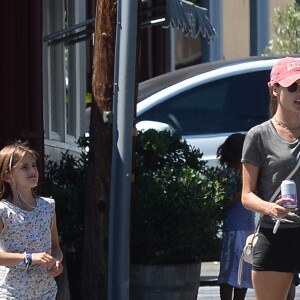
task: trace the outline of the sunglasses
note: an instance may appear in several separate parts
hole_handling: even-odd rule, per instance
[[[291,93],[295,93],[297,91],[298,87],[300,84],[300,83],[294,82],[294,83],[287,87],[288,92]]]

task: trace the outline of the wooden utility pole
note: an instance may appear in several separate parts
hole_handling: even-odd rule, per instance
[[[96,10],[93,68],[93,94],[94,98],[91,109],[90,134],[89,164],[87,177],[85,207],[85,223],[82,284],[83,299],[96,300],[106,300],[108,295],[108,221],[110,190],[111,167],[112,151],[112,130],[111,115],[113,104],[114,60],[115,58],[115,41],[117,9],[117,2],[109,0],[98,0]]]

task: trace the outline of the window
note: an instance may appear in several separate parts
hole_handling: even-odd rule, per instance
[[[44,42],[44,106],[45,136],[48,143],[55,142],[72,145],[85,131],[85,109],[86,87],[86,42],[82,41],[74,44],[69,44],[62,39],[57,39],[56,43]],[[48,36],[52,34],[58,33],[67,28],[85,20],[85,1],[81,0],[80,1],[66,0],[60,1],[44,0],[44,36]]]
[[[138,118],[138,121],[149,120],[161,122],[169,124],[173,129],[182,135],[188,135],[211,134],[227,132],[246,131],[255,125],[260,123],[268,118],[269,94],[267,84],[270,70],[237,75],[221,79],[204,84],[190,90],[177,95],[148,110]]]

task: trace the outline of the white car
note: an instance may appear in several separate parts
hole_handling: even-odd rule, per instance
[[[252,127],[268,119],[269,115],[269,92],[267,84],[269,80],[271,68],[279,58],[261,57],[250,57],[242,60],[213,62],[197,65],[177,70],[151,79],[139,84],[139,91],[137,107],[136,129],[143,130],[153,128],[160,130],[170,130],[179,134],[190,144],[200,149],[203,154],[203,159],[208,161],[208,165],[216,165],[218,161],[216,157],[217,149],[232,132],[246,132]]]

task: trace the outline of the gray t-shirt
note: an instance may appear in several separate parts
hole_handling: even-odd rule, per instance
[[[278,134],[272,122],[269,120],[250,129],[246,136],[244,143],[242,157],[242,162],[253,164],[259,167],[259,171],[257,183],[257,190],[256,194],[265,201],[269,201],[273,194],[294,168],[296,165],[300,155],[300,143],[299,138],[292,142],[284,141]],[[300,220],[291,216],[287,216],[290,222],[283,221],[280,227],[300,227]],[[291,179],[295,181],[297,187],[298,201],[298,213],[299,215],[300,203],[300,167]],[[265,216],[262,221],[261,226],[268,227],[274,226],[274,220],[269,217]],[[280,196],[280,192],[276,198],[277,200]]]

